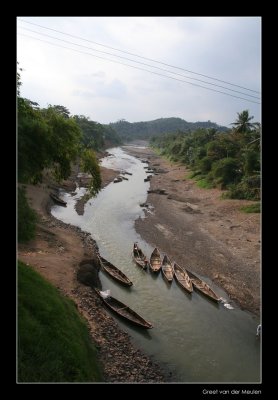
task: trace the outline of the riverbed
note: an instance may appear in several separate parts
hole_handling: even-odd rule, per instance
[[[132,280],[133,284],[131,288],[122,287],[101,271],[100,276],[104,290],[110,289],[112,295],[128,305],[153,324],[153,329],[145,332],[118,319],[120,325],[145,352],[153,357],[166,369],[170,371],[176,382],[260,382],[260,340],[255,337],[256,327],[259,322],[257,317],[236,307],[229,309],[224,307],[224,303],[216,304],[210,301],[197,292],[188,295],[173,281],[171,285],[167,284],[160,274],[157,276],[142,270],[132,260],[132,244],[137,241],[148,258],[154,248],[142,239],[134,227],[135,220],[145,218],[145,213],[139,205],[146,201],[150,182],[144,182],[146,165],[120,148],[109,149],[110,156],[106,157],[102,162],[105,167],[130,172],[124,176],[129,179],[118,183],[111,183],[100,192],[97,197],[89,200],[85,207],[84,216],[79,216],[74,209],[74,203],[84,194],[84,188],[77,189],[74,195],[65,193],[63,197],[67,202],[67,208],[53,206],[52,213],[55,217],[67,223],[73,224],[90,233],[97,242],[101,255],[117,266]],[[228,301],[228,296],[222,288],[217,286],[206,277],[202,277],[215,290],[217,294]]]

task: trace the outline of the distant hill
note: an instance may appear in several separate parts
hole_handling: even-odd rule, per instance
[[[188,122],[180,118],[173,118],[161,118],[156,120],[150,121],[137,122],[131,123],[125,120],[120,120],[114,123],[110,123],[109,126],[115,130],[122,140],[127,141],[137,139],[148,139],[154,135],[159,135],[165,133],[173,133],[179,131],[193,131],[199,128],[214,128],[220,131],[227,131],[229,128],[222,126],[210,121],[202,122]]]

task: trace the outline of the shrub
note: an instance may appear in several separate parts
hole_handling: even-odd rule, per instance
[[[203,158],[202,158],[199,163],[199,168],[200,168],[202,173],[206,173],[210,171],[211,169],[213,160],[209,157],[207,156]]]
[[[18,188],[18,242],[25,242],[30,240],[34,238],[35,234],[35,230],[37,218],[36,214],[30,207],[27,201],[25,190],[24,188]]]
[[[212,168],[212,174],[217,183],[221,184],[222,188],[226,188],[225,187],[230,184],[237,183],[240,179],[242,176],[242,172],[240,168],[239,162],[237,159],[231,158],[226,158],[217,161],[213,163]]]
[[[260,200],[260,177],[258,176],[253,176],[251,177],[247,177],[243,178],[241,182],[239,184],[229,185],[228,188],[228,192],[227,192],[225,197],[233,199],[259,200]]]

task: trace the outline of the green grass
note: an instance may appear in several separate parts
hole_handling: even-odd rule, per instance
[[[240,210],[246,213],[259,213],[261,212],[260,208],[260,204],[259,202],[257,203],[246,206],[241,207]]]
[[[189,179],[193,179],[197,177],[195,176],[197,176],[201,173],[198,171],[191,171],[188,176]]]
[[[200,188],[209,189],[213,188],[213,187],[212,183],[207,181],[206,178],[201,178],[203,179],[199,179],[196,184],[198,184],[196,185]]]
[[[30,267],[19,261],[18,266],[18,382],[98,382],[103,381],[96,358],[96,351],[91,341],[86,323],[79,315],[73,302],[60,294],[57,289],[44,279]]]

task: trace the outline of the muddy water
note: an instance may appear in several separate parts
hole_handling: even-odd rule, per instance
[[[119,183],[112,183],[102,190],[96,198],[92,199],[86,204],[84,216],[78,216],[74,209],[75,200],[82,195],[83,189],[78,190],[76,195],[64,194],[64,198],[68,203],[67,208],[54,206],[51,214],[65,222],[74,224],[91,233],[98,245],[101,255],[117,266],[132,280],[133,285],[130,289],[121,286],[101,272],[100,276],[104,290],[110,289],[112,295],[128,305],[153,324],[154,328],[147,331],[137,328],[117,319],[122,328],[128,332],[136,344],[153,357],[172,374],[173,380],[179,382],[260,382],[260,340],[256,338],[256,328],[259,322],[255,316],[236,308],[228,309],[221,302],[218,306],[195,291],[190,296],[186,293],[173,281],[172,285],[167,284],[160,274],[156,276],[142,270],[133,263],[131,254],[133,244],[136,240],[149,258],[153,249],[134,230],[134,221],[138,218],[144,218],[144,213],[139,204],[146,201],[149,183],[143,181],[146,176],[143,163],[134,157],[127,155],[120,147],[108,150],[112,155],[102,160],[105,167],[129,171],[133,175],[124,175],[129,179]],[[220,296],[227,299],[227,294],[220,288],[214,285],[208,278],[203,277]]]

